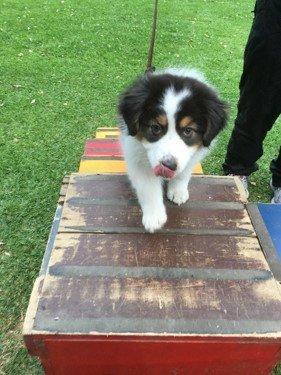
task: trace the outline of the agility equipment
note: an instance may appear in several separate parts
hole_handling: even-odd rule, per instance
[[[132,374],[136,375],[173,374],[269,374],[281,358],[281,288],[275,277],[277,264],[272,270],[272,263],[266,258],[269,245],[274,252],[274,247],[256,205],[247,205],[243,188],[238,178],[194,174],[190,183],[190,200],[179,207],[167,201],[168,221],[163,229],[154,234],[146,233],[141,223],[141,211],[123,169],[105,165],[102,175],[101,160],[110,162],[122,157],[116,138],[107,138],[106,132],[98,130],[101,139],[87,142],[79,171],[64,179],[56,214],[39,275],[34,285],[24,325],[24,339],[30,354],[39,357],[46,374],[90,374]],[[93,160],[91,174],[85,174],[85,161]],[[108,159],[86,159],[99,157]]]

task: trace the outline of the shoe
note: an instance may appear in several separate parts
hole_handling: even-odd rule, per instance
[[[270,186],[272,190],[274,195],[271,201],[271,203],[276,204],[281,204],[281,187],[274,187],[272,183],[272,179],[270,182]]]
[[[249,197],[249,192],[248,188],[249,180],[248,182],[249,177],[244,175],[239,175],[229,174],[229,176],[233,176],[238,177],[241,182],[242,185],[245,191],[246,198],[248,199]]]

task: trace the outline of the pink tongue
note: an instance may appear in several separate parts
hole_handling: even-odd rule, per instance
[[[176,172],[172,170],[160,164],[161,165],[157,165],[153,170],[155,175],[157,176],[161,176],[166,178],[170,178],[170,179],[174,177],[175,173]]]

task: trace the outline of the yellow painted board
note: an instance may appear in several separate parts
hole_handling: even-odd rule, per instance
[[[117,126],[113,127],[108,127],[104,126],[106,127],[99,127],[95,130],[98,131],[118,131],[119,133],[119,128]]]
[[[79,173],[85,174],[106,173],[126,173],[126,164],[124,160],[95,160],[87,159],[85,160],[81,160],[80,166],[79,169]],[[201,164],[197,164],[194,169],[193,172],[195,174],[201,174],[203,173],[202,169]]]
[[[195,174],[203,174],[203,170],[201,165],[199,162],[193,169],[192,173]]]
[[[96,130],[95,137],[95,138],[99,139],[108,138],[115,138],[119,136],[119,132],[118,128],[99,128]]]
[[[92,160],[86,159],[88,160],[81,160],[80,166],[79,169],[79,173],[85,174],[106,173],[126,173],[126,166],[124,160]]]

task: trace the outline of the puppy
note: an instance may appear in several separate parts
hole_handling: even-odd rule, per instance
[[[189,199],[188,186],[193,167],[206,155],[213,140],[225,126],[227,121],[227,108],[226,103],[220,100],[214,88],[207,83],[202,75],[195,70],[179,69],[170,68],[166,70],[148,74],[138,79],[121,95],[118,108],[121,134],[120,140],[122,145],[129,175],[132,185],[136,192],[143,214],[142,223],[147,231],[152,232],[159,229],[165,224],[167,217],[163,199],[163,181],[168,179],[167,190],[167,196],[169,200],[179,205],[184,203]]]

